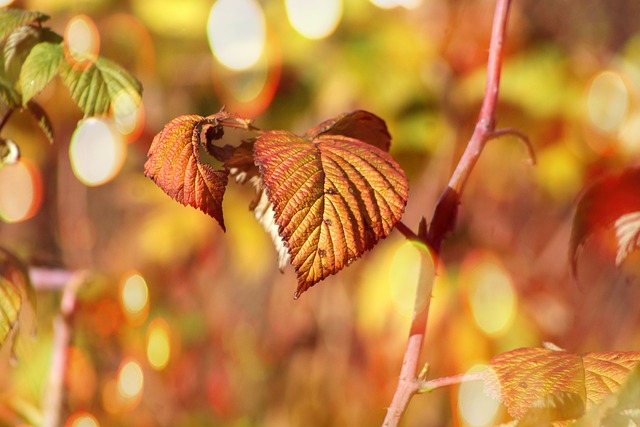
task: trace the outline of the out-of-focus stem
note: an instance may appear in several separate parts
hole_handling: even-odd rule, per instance
[[[62,405],[64,397],[64,379],[66,375],[68,364],[68,351],[72,333],[72,321],[76,306],[76,298],[78,289],[86,281],[86,274],[82,272],[74,273],[63,289],[59,313],[54,320],[53,328],[54,338],[51,362],[47,387],[43,399],[43,427],[57,427],[61,425]]]

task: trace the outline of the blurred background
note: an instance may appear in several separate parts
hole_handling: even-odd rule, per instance
[[[151,139],[170,119],[183,114],[211,115],[222,107],[254,119],[259,128],[302,131],[342,112],[365,108],[386,120],[393,138],[391,151],[409,176],[411,191],[403,221],[415,230],[422,215],[429,219],[435,203],[472,132],[482,98],[494,2],[483,0],[28,0],[1,3],[47,13],[54,31],[75,38],[134,73],[144,85],[143,103],[135,115],[115,122],[104,118],[85,121],[61,82],[55,79],[37,99],[53,119],[56,138],[51,146],[28,114],[15,114],[2,132],[21,146],[22,161],[0,169],[0,244],[20,256],[30,267],[89,272],[78,294],[61,419],[69,427],[122,426],[379,426],[395,389],[411,318],[420,256],[396,231],[343,272],[322,282],[294,301],[295,275],[291,267],[279,273],[274,248],[248,208],[254,190],[231,183],[224,200],[225,234],[211,217],[174,202],[142,174]],[[617,271],[611,236],[601,232],[586,245],[578,261],[578,282],[571,277],[567,254],[574,203],[581,189],[596,177],[638,162],[640,151],[640,5],[638,0],[515,0],[511,9],[497,118],[499,127],[513,127],[530,136],[538,161],[533,167],[524,145],[512,136],[489,142],[463,196],[457,231],[446,241],[435,285],[424,355],[431,365],[430,378],[466,372],[501,352],[549,341],[574,352],[639,349],[637,275],[640,258],[635,254]],[[38,415],[47,389],[53,338],[52,322],[59,310],[60,291],[38,291],[37,337],[19,337],[16,366],[3,359],[0,371],[0,426],[24,425]],[[504,419],[504,409],[482,399],[481,386],[444,389],[413,398],[404,419],[404,426],[482,426]]]

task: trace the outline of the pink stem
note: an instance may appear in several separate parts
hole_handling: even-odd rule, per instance
[[[435,251],[436,265],[440,247],[446,233],[454,223],[460,196],[485,144],[494,135],[495,125],[495,110],[498,98],[500,76],[502,61],[503,43],[506,26],[510,0],[497,0],[494,17],[487,69],[487,83],[483,102],[475,129],[441,199],[447,206],[442,209],[436,206],[428,237],[428,244]],[[397,427],[405,411],[412,396],[424,387],[425,383],[417,376],[420,357],[427,325],[432,281],[426,281],[421,277],[417,293],[413,318],[397,387],[391,404],[388,408],[383,427]],[[443,229],[432,232],[435,223]],[[452,377],[457,380],[463,377]]]

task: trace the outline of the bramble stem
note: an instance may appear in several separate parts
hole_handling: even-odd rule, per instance
[[[440,247],[447,233],[453,229],[461,194],[468,178],[475,165],[486,142],[493,137],[501,136],[507,131],[495,131],[495,110],[498,98],[504,36],[506,27],[510,0],[496,0],[496,4],[494,16],[487,69],[487,80],[484,98],[476,126],[467,146],[452,175],[448,185],[437,203],[427,235],[427,244],[433,250],[435,267],[437,269]],[[426,331],[433,279],[425,280],[424,261],[421,267],[421,277],[417,292],[413,318],[397,387],[391,404],[388,408],[383,427],[396,427],[405,411],[412,396],[420,391],[427,391],[426,387],[436,388],[466,380],[464,376],[449,377],[450,380],[442,379],[424,383],[417,375],[418,365]]]

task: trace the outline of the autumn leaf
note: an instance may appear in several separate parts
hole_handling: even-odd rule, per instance
[[[590,236],[599,229],[615,228],[618,246],[616,260],[617,265],[621,265],[631,252],[639,248],[640,222],[637,217],[640,210],[640,166],[626,170],[618,175],[604,177],[589,186],[579,200],[573,222],[569,253],[573,273],[576,277],[577,267],[577,258],[581,247]]]
[[[0,345],[4,345],[7,340],[11,339],[17,328],[20,319],[25,320],[24,316],[27,312],[33,319],[28,319],[32,322],[23,322],[32,324],[35,319],[34,313],[36,305],[35,293],[33,289],[27,272],[25,267],[13,254],[0,247]]]
[[[532,416],[532,411],[540,411],[553,407],[556,418],[548,421],[579,418],[586,411],[603,401],[606,396],[616,392],[625,381],[630,372],[640,361],[640,352],[611,352],[589,353],[583,355],[571,353],[560,349],[542,348],[522,348],[498,355],[490,361],[485,386],[487,394],[501,401],[514,418],[519,419]]]
[[[319,135],[310,139],[285,131],[271,131],[259,136],[254,145],[256,163],[259,167],[269,202],[273,204],[273,214],[279,233],[285,244],[298,277],[297,297],[311,286],[344,268],[372,247],[382,238],[386,237],[403,213],[408,194],[408,184],[404,172],[389,154],[376,146],[354,138],[320,131],[310,131],[307,135]]]
[[[388,151],[390,147],[391,137],[383,119],[369,112],[362,110],[356,110],[356,111],[345,113],[335,118],[330,119],[307,131],[303,136],[308,139],[312,139],[322,135],[340,135],[353,138],[377,147],[384,151]]]
[[[198,115],[184,115],[174,119],[164,126],[163,130],[154,137],[148,155],[148,159],[145,165],[145,175],[149,177],[164,191],[171,197],[182,204],[197,208],[216,219],[222,228],[225,229],[222,208],[222,201],[228,180],[229,170],[224,168],[216,170],[212,165],[200,161],[202,144],[200,140],[200,128],[208,119]],[[215,121],[215,117],[208,120]]]
[[[222,202],[229,175],[239,178],[240,174],[257,174],[257,169],[253,161],[252,148],[253,132],[260,130],[251,126],[248,120],[222,110],[216,114],[205,117],[197,115],[186,115],[175,118],[164,126],[163,130],[154,137],[148,153],[148,159],[145,165],[145,175],[149,177],[171,197],[182,204],[197,208],[216,219],[222,228],[225,229],[222,208]],[[239,130],[242,134],[229,136],[225,133]],[[225,142],[233,142],[239,145],[230,144]]]

